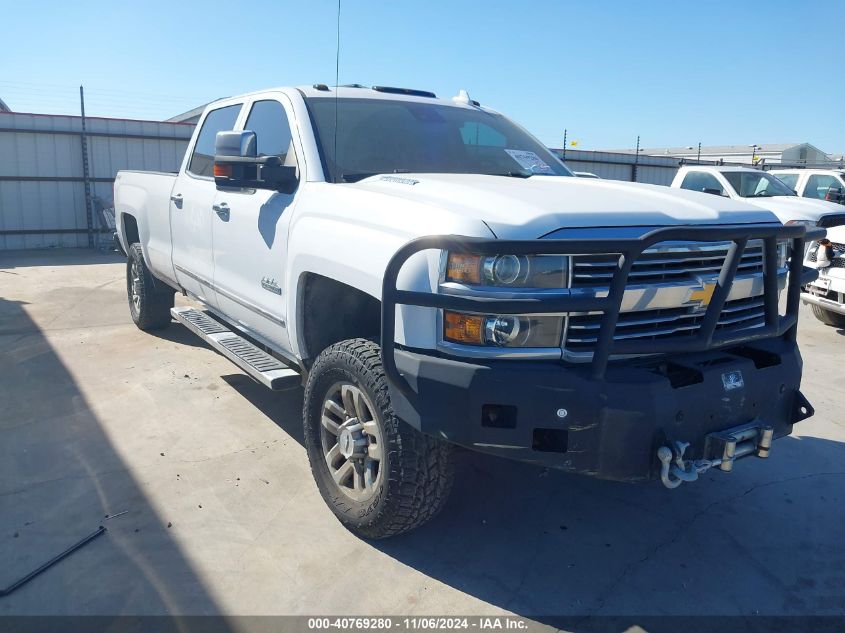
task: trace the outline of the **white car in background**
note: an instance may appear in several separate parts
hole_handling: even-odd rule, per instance
[[[803,169],[790,169],[788,170],[771,170],[770,173],[776,176],[801,197],[828,201],[845,205],[845,170]]]
[[[809,226],[831,227],[845,224],[845,213],[841,205],[823,200],[801,198],[778,178],[766,172],[752,168],[731,166],[687,166],[680,168],[670,187],[708,193],[746,202],[771,211],[785,224],[803,224]]]

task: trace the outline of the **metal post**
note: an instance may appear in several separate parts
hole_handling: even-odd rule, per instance
[[[635,155],[635,161],[632,167],[632,174],[631,178],[632,182],[637,182],[638,160],[640,149],[640,137],[638,134]]]
[[[701,144],[701,142],[698,143],[698,144],[697,163],[700,164]]]
[[[566,158],[567,133],[567,131],[565,128],[564,133],[562,155],[562,156],[561,160],[565,162]]]
[[[88,248],[95,248],[95,221],[91,191],[88,152],[88,142],[86,130],[86,123],[83,85],[79,87],[80,98],[81,120],[82,133],[80,137],[81,141],[82,162],[86,212],[86,216],[88,239]]]

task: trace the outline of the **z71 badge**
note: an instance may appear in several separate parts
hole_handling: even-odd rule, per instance
[[[722,380],[725,391],[729,391],[744,387],[744,380],[741,371],[737,370],[738,371],[733,371],[722,374]]]

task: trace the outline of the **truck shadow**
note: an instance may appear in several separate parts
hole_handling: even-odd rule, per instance
[[[739,463],[733,474],[707,473],[700,481],[670,492],[658,484],[633,485],[593,480],[467,452],[459,453],[455,488],[444,512],[428,525],[400,537],[371,543],[374,547],[434,579],[493,606],[569,630],[601,629],[621,631],[646,621],[642,618],[608,619],[611,614],[670,615],[845,614],[845,554],[840,546],[845,536],[843,443],[810,437],[779,439],[768,462],[754,459]]]
[[[176,537],[186,538],[186,527],[154,506],[120,452],[128,447],[116,448],[77,382],[37,324],[24,310],[22,302],[0,298],[0,314],[5,327],[0,329],[0,470],[0,585],[7,586],[96,529],[98,525],[106,525],[108,532],[0,601],[0,615],[143,614],[218,613],[218,606],[180,547]],[[125,423],[137,422],[128,410]],[[143,476],[147,479],[158,477],[150,470]],[[104,517],[119,513],[125,513],[109,521]]]

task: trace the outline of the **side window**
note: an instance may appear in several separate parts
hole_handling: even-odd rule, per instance
[[[841,187],[840,183],[834,176],[824,175],[810,175],[804,190],[803,197],[820,199],[824,199],[830,187]]]
[[[799,176],[798,174],[776,174],[776,177],[780,179],[785,185],[791,189],[795,190],[796,189]]]
[[[257,152],[259,156],[280,156],[285,165],[296,166],[296,160],[295,154],[292,144],[292,137],[287,116],[283,107],[277,100],[266,100],[255,102],[251,109],[243,130],[256,132]]]
[[[699,192],[716,193],[720,195],[724,195],[724,189],[714,175],[704,172],[688,172],[681,184],[681,188]]]
[[[216,133],[222,131],[230,131],[234,127],[242,105],[238,104],[217,109],[210,112],[205,119],[197,139],[188,167],[188,171],[195,175],[211,177],[213,173],[213,167]]]

